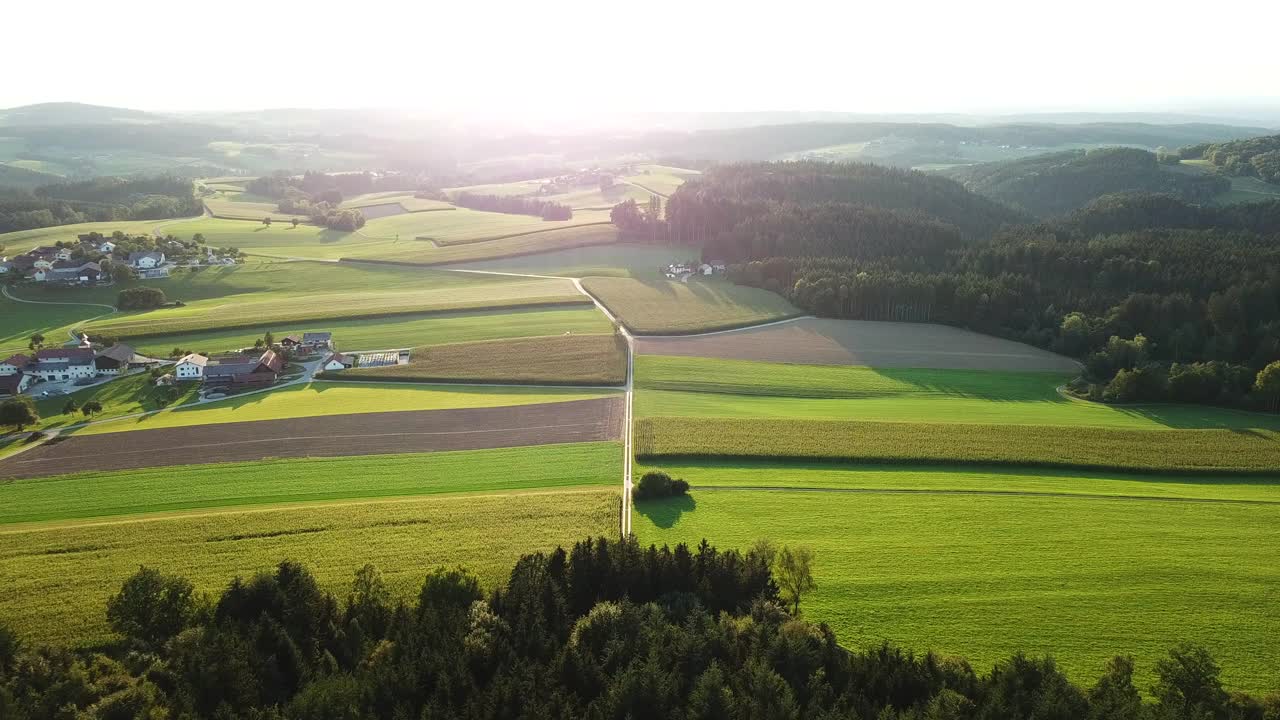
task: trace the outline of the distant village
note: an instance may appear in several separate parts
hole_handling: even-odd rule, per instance
[[[117,232],[110,236],[94,233],[79,235],[76,242],[61,241],[51,246],[41,246],[15,256],[0,258],[0,279],[69,285],[93,285],[107,283],[120,274],[144,280],[168,277],[174,268],[216,265],[233,265],[242,261],[242,253],[234,248],[223,249],[208,246],[199,233],[187,241],[176,237],[130,236]]]
[[[669,279],[673,279],[688,283],[689,278],[696,275],[707,276],[722,274],[726,271],[726,265],[722,263],[682,263],[669,264],[664,270],[665,276]]]

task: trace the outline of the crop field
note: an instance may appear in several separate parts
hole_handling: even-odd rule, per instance
[[[735,285],[717,280],[692,279],[687,283],[664,280],[643,280],[621,277],[602,277],[583,280],[584,287],[603,302],[632,332],[639,334],[687,334],[736,327],[797,316],[800,312],[779,295],[764,290]]]
[[[634,175],[623,178],[625,182],[631,183],[644,189],[662,196],[669,196],[687,180],[696,177],[702,173],[697,171],[658,165],[642,165],[637,168],[640,172]]]
[[[5,246],[9,254],[23,252],[39,245],[51,245],[58,241],[76,241],[78,235],[96,231],[105,235],[110,235],[117,230],[129,234],[148,234],[158,225],[173,221],[155,220],[153,221],[121,221],[73,224],[19,231],[0,234],[0,245]]]
[[[649,459],[669,457],[744,457],[952,464],[989,464],[1094,468],[1141,471],[1265,473],[1280,469],[1280,430],[1150,430],[1034,425],[995,425],[954,423],[698,418],[661,417],[640,419],[633,430],[636,456]]]
[[[499,311],[442,312],[400,315],[358,320],[327,320],[318,325],[261,325],[254,327],[142,338],[134,346],[141,352],[166,357],[174,347],[214,352],[251,346],[269,330],[276,338],[309,331],[332,331],[339,350],[367,350],[399,348],[533,336],[557,335],[568,332],[577,334],[610,333],[613,326],[592,305],[509,308]]]
[[[886,480],[884,471],[786,466],[714,467],[665,467],[694,486],[689,497],[638,503],[632,516],[641,543],[696,543],[706,537],[722,547],[745,548],[764,536],[779,544],[814,548],[816,589],[801,604],[805,617],[830,624],[843,645],[857,648],[887,640],[915,650],[965,656],[980,672],[1017,651],[1052,655],[1073,680],[1089,686],[1098,677],[1106,659],[1118,652],[1133,653],[1139,668],[1138,687],[1150,687],[1153,663],[1180,641],[1208,646],[1224,669],[1223,680],[1230,689],[1270,693],[1280,672],[1280,649],[1270,639],[1280,634],[1280,607],[1266,600],[1280,582],[1280,568],[1272,560],[1280,550],[1280,504],[1276,485],[1188,478],[1129,480],[1104,478],[1012,476],[997,471],[959,481],[965,471],[906,468]],[[856,490],[774,491],[712,487],[732,482],[754,486],[789,485]],[[1086,490],[1123,496],[1073,495],[1083,486]],[[1043,481],[1054,491],[1037,492]]]
[[[609,487],[473,495],[464,493],[380,501],[364,500],[127,518],[118,521],[58,522],[0,528],[4,540],[0,555],[0,575],[6,578],[6,592],[0,595],[0,615],[32,642],[91,644],[112,639],[105,622],[105,602],[141,564],[188,577],[202,593],[218,593],[232,577],[268,570],[286,558],[304,562],[324,588],[342,596],[350,586],[355,570],[367,563],[377,565],[394,594],[407,599],[416,595],[427,572],[436,567],[466,566],[488,587],[505,580],[514,562],[525,553],[551,550],[587,537],[616,533],[619,508],[617,490]],[[347,466],[338,481],[376,481],[420,472],[413,465],[377,457]],[[276,476],[306,473],[310,467],[293,463],[274,466]],[[506,466],[513,475],[533,468]],[[261,479],[261,464],[252,473]]]
[[[398,381],[436,381],[563,384],[570,385],[623,385],[626,379],[626,354],[624,341],[611,334],[580,334],[534,337],[432,346],[415,349],[409,364],[349,370],[327,375],[344,380],[368,379]]]
[[[707,337],[639,339],[636,350],[640,353],[793,363],[890,367],[1025,371],[1048,371],[1077,374],[1080,366],[1073,360],[1035,347],[958,328],[936,324],[823,319],[810,317],[768,327],[743,329]]]
[[[588,211],[576,212],[570,221],[548,221],[536,216],[489,212],[459,208],[451,212],[413,213],[370,220],[360,232],[364,236],[393,240],[397,235],[402,239],[429,240],[441,245],[461,244],[590,224],[608,223],[609,211]]]
[[[608,390],[579,390],[564,388],[489,387],[457,385],[402,385],[383,383],[315,382],[288,386],[268,392],[239,396],[186,408],[175,408],[148,416],[92,425],[77,431],[77,435],[120,432],[143,429],[182,427],[223,423],[366,413],[500,407],[587,399],[611,396]]]
[[[457,268],[505,272],[518,272],[582,278],[589,277],[632,277],[655,280],[662,277],[663,269],[673,263],[697,260],[700,256],[700,248],[684,246],[659,246],[630,243],[615,243],[610,245],[587,246],[520,257],[481,261],[459,264]]]
[[[513,196],[534,194],[539,192],[545,181],[540,179],[518,181],[506,183],[496,183],[457,187],[443,189],[444,193],[452,198],[464,192],[474,194],[506,196]]]
[[[126,338],[155,337],[210,330],[277,324],[281,327],[330,320],[379,317],[437,311],[587,302],[568,280],[516,278],[407,269],[390,266],[345,266],[299,263],[272,263],[252,269],[245,267],[216,268],[182,274],[158,286],[171,298],[184,301],[185,306],[114,315],[86,325],[90,332]]]
[[[372,206],[391,204],[400,205],[404,212],[417,212],[447,210],[453,210],[454,206],[446,202],[415,197],[413,193],[402,191],[389,191],[361,195],[348,199],[341,204],[341,208],[364,208]]]
[[[1141,405],[1109,405],[1065,397],[1055,390],[1071,376],[1052,372],[999,372],[846,366],[822,366],[684,357],[641,355],[636,357],[636,417],[671,416],[722,418],[778,418],[946,423],[1026,424],[1154,429],[1280,429],[1280,416],[1200,405],[1157,404]]]

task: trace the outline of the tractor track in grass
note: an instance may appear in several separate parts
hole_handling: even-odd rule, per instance
[[[783,492],[849,494],[884,495],[938,495],[1049,498],[1054,499],[1109,500],[1137,502],[1153,501],[1158,502],[1229,504],[1271,506],[1280,505],[1280,501],[1226,498],[1208,498],[1114,494],[1054,492],[1050,491],[1010,490],[926,489],[900,488],[851,488],[792,486],[715,485],[711,486],[691,486],[691,490],[704,491],[732,491]]]

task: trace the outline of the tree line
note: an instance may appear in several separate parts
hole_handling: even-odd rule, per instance
[[[197,215],[202,211],[202,204],[196,197],[190,180],[169,176],[134,178],[106,177],[81,182],[52,184],[39,187],[30,192],[16,191],[0,191],[0,233],[77,223],[159,219]]]
[[[1202,159],[1207,160],[1223,173],[1233,176],[1256,177],[1266,182],[1280,183],[1280,134],[1218,143],[1205,143],[1181,148],[1179,155],[1185,159]]]
[[[771,572],[792,549],[772,553],[764,543],[745,553],[709,546],[643,547],[634,540],[598,540],[520,558],[503,584],[486,592],[475,577],[462,569],[431,570],[412,601],[396,600],[375,567],[361,568],[342,597],[323,591],[307,569],[291,561],[248,579],[236,578],[216,598],[203,596],[186,579],[143,567],[107,602],[107,620],[122,640],[99,651],[25,646],[11,630],[0,627],[0,717],[27,720],[38,718],[161,718],[277,720],[356,720],[366,718],[755,718],[785,720],[851,718],[886,720],[1033,718],[1077,720],[1275,720],[1280,717],[1280,694],[1261,699],[1224,689],[1218,665],[1204,648],[1180,645],[1155,664],[1147,700],[1134,683],[1135,662],[1121,655],[1106,662],[1096,683],[1086,687],[1071,682],[1051,659],[1016,654],[983,672],[962,659],[911,653],[886,644],[852,652],[841,647],[828,627],[804,620],[780,592],[787,580]]]
[[[461,192],[452,200],[457,206],[483,211],[537,216],[545,220],[572,220],[572,210],[568,205],[525,196],[506,196]]]
[[[1167,399],[1267,407],[1276,404],[1275,392],[1259,373],[1280,357],[1280,200],[1221,207],[1201,206],[1168,194],[1128,193],[1106,195],[1053,223],[1003,222],[992,228],[1000,213],[980,213],[989,231],[970,220],[968,230],[949,221],[954,216],[991,207],[982,200],[969,201],[920,174],[867,166],[779,163],[716,168],[679,189],[667,202],[665,216],[626,202],[615,207],[613,220],[633,241],[700,242],[705,262],[728,262],[731,281],[778,292],[805,311],[825,317],[946,323],[1022,341],[1081,359],[1088,371],[1076,390],[1096,399],[1123,401]],[[1121,352],[1119,342],[1141,344],[1142,352]]]

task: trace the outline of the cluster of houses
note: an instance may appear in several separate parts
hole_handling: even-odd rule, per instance
[[[677,279],[683,282],[688,282],[689,278],[694,275],[710,276],[716,274],[723,274],[727,268],[724,264],[694,263],[681,263],[669,264],[664,270],[665,276],[669,279]]]
[[[197,353],[185,355],[176,362],[173,378],[180,381],[198,381],[208,386],[236,389],[267,386],[276,382],[285,366],[284,350],[306,354],[324,352],[332,353],[324,365],[327,370],[335,362],[342,367],[351,367],[343,364],[347,358],[333,352],[332,332],[311,332],[300,335],[290,335],[280,339],[275,346],[252,353],[208,357]]]
[[[171,263],[167,263],[164,253],[159,251],[131,252],[120,258],[115,257],[116,244],[110,240],[81,240],[86,252],[80,254],[81,259],[74,259],[75,252],[73,247],[41,246],[10,258],[0,258],[0,275],[12,274],[35,282],[48,282],[62,284],[95,284],[103,280],[106,274],[100,260],[108,258],[115,262],[127,265],[141,278],[167,277]],[[84,261],[87,256],[99,257],[98,261]]]
[[[119,375],[131,369],[145,368],[158,364],[158,360],[137,354],[130,346],[118,343],[104,350],[96,350],[85,342],[80,347],[43,348],[30,354],[16,354],[0,362],[0,397],[15,396],[38,382],[73,381]]]

